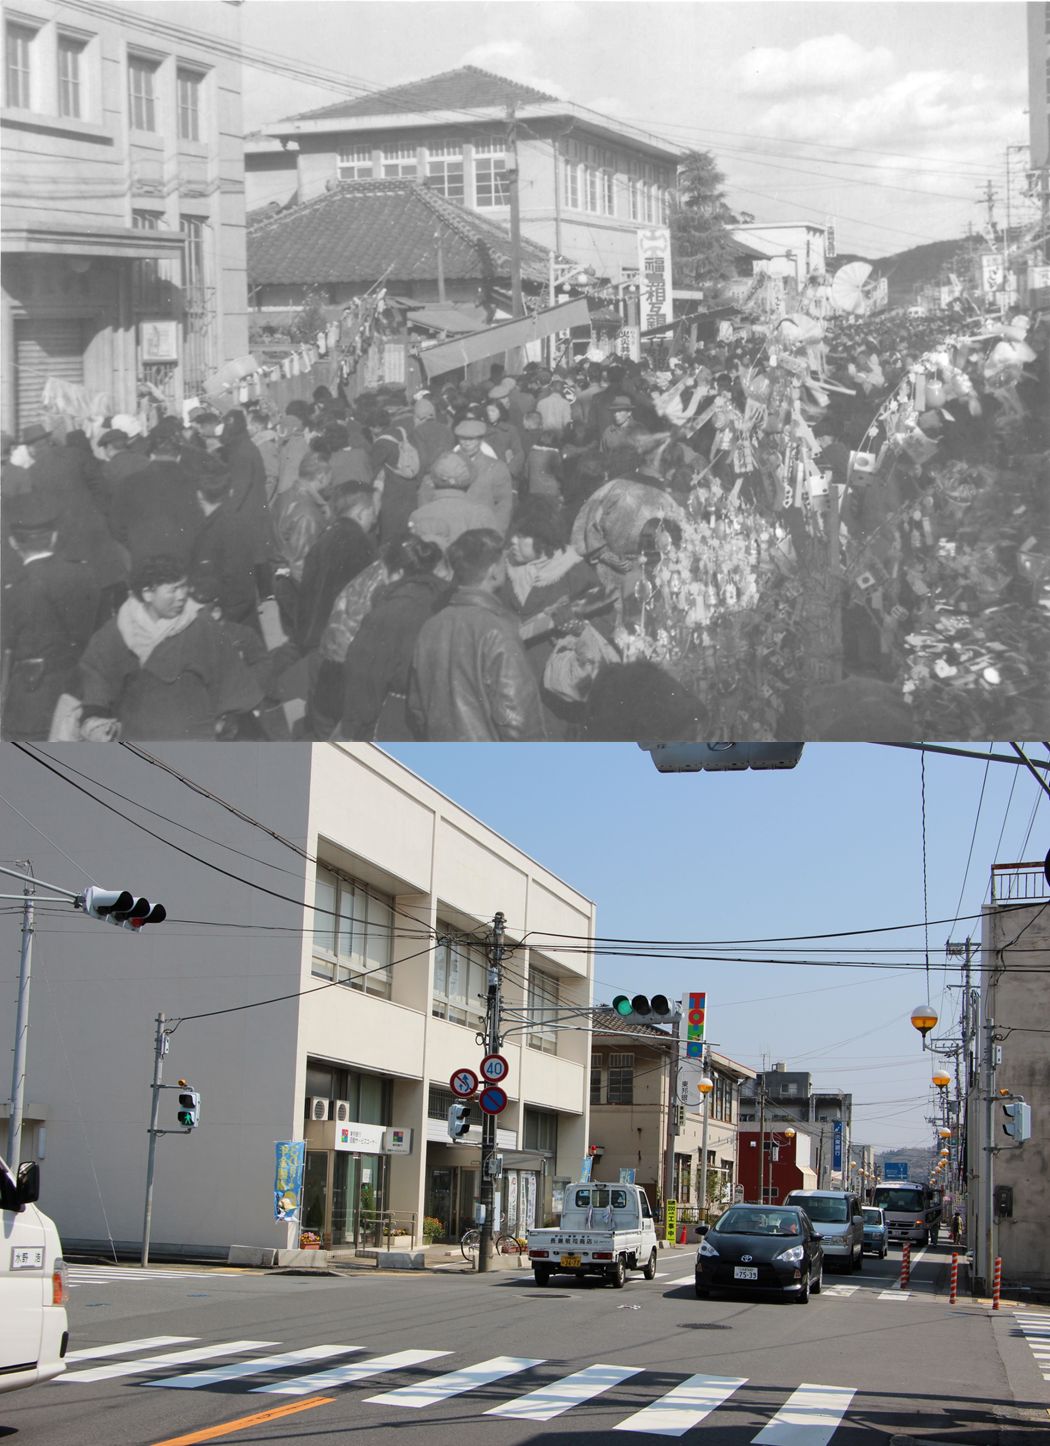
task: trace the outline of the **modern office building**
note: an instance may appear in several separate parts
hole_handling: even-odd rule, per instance
[[[577,1175],[587,1142],[592,903],[374,745],[156,745],[150,753],[85,744],[61,747],[42,765],[10,744],[0,750],[6,856],[30,860],[35,876],[76,891],[93,882],[164,902],[169,919],[135,934],[93,919],[37,888],[23,1157],[42,1161],[43,1203],[70,1244],[132,1246],[141,1239],[156,1019],[163,1012],[167,1034],[159,1136],[151,1234],[156,1247],[224,1255],[231,1244],[284,1248],[292,1232],[274,1219],[275,1143],[306,1141],[303,1223],[333,1245],[353,1244],[380,1216],[419,1243],[423,1215],[436,1216],[450,1238],[472,1221],[479,1192],[481,1115],[475,1098],[467,1137],[454,1144],[447,1134],[452,1075],[463,1068],[479,1073],[487,981],[486,932],[497,911],[506,915],[502,1042],[509,1104],[498,1120],[500,1224],[523,1227],[557,1212],[561,1187]],[[180,1077],[201,1094],[201,1124],[189,1135],[177,1131],[175,1083]],[[6,1046],[14,1044],[16,969],[0,982],[0,1014]],[[20,910],[8,906],[6,953],[18,959]]]
[[[128,1],[118,6],[58,0],[21,0],[3,10],[4,90],[0,121],[3,278],[2,282],[2,427],[16,435],[29,424],[71,410],[70,388],[84,388],[88,411],[135,413],[145,398],[172,402],[197,393],[224,362],[247,352],[239,4],[231,0],[190,9],[174,0]]]

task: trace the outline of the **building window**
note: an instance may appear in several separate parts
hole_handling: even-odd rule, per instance
[[[602,1054],[598,1053],[592,1053],[591,1060],[590,1091],[590,1104],[596,1105],[601,1103]]]
[[[484,946],[453,937],[443,937],[435,951],[434,977],[431,1012],[437,1017],[475,1028],[480,1027],[484,1022],[487,1000],[487,960]],[[439,935],[456,934],[449,925],[438,922]]]
[[[596,214],[599,210],[599,175],[596,170],[589,166],[585,168],[586,210]]]
[[[447,199],[462,204],[464,199],[464,169],[462,148],[459,142],[432,143],[428,148],[427,161],[427,178],[429,186]]]
[[[160,303],[159,294],[160,264],[156,259],[149,258],[132,262],[133,296],[134,305],[139,309],[155,309]],[[160,219],[157,213],[133,209],[131,217],[132,228],[137,230],[155,232],[159,230]]]
[[[337,160],[339,180],[352,180],[373,179],[373,156],[371,148],[366,145],[340,146]]]
[[[129,101],[130,124],[133,129],[149,132],[157,131],[155,85],[157,65],[143,58],[131,56],[128,63]]]
[[[32,48],[36,33],[33,29],[22,25],[8,23],[5,29],[6,47],[6,70],[5,103],[8,108],[30,110],[32,99],[31,70]]]
[[[392,898],[318,865],[315,886],[314,943],[313,974],[386,998],[391,996],[391,959],[393,928]]]
[[[570,209],[579,209],[580,203],[579,176],[579,165],[574,161],[566,160],[563,164],[563,204]]]
[[[475,204],[478,209],[507,205],[509,200],[506,166],[505,144],[496,138],[474,145]]]
[[[558,1123],[557,1114],[526,1106],[524,1110],[523,1149],[557,1156]]]
[[[530,969],[527,1002],[527,1011],[530,1027],[528,1043],[531,1048],[554,1054],[557,1050],[555,1022],[558,1010],[559,994],[558,980],[534,967]]]
[[[633,1104],[634,1053],[610,1053],[608,1074],[607,1099],[608,1104]]]
[[[602,199],[602,209],[605,215],[615,215],[614,187],[614,174],[607,170],[601,173]]]
[[[58,89],[58,108],[60,116],[80,119],[83,115],[83,96],[82,59],[85,43],[74,37],[59,34],[57,45]]]
[[[449,1110],[453,1103],[467,1104],[470,1127],[482,1125],[482,1116],[476,1101],[464,1100],[453,1095],[450,1089],[432,1085],[429,1088],[427,1118],[447,1121]]]
[[[639,221],[642,219],[639,192],[639,187],[640,183],[636,180],[630,180],[628,187],[629,216],[632,221]]]
[[[418,174],[418,159],[416,147],[412,142],[385,146],[382,150],[382,174],[384,178],[410,177],[415,178]]]
[[[184,288],[187,296],[199,301],[203,296],[206,284],[206,267],[204,242],[206,222],[199,218],[181,217],[180,227],[187,235],[184,257]]]
[[[198,72],[180,68],[177,73],[178,136],[180,140],[194,142],[201,141],[201,100],[203,76]]]

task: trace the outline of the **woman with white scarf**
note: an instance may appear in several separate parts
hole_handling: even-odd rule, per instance
[[[226,714],[250,712],[262,702],[262,690],[228,637],[203,606],[191,597],[183,561],[167,555],[146,558],[133,567],[129,595],[118,611],[89,641],[80,663],[81,737],[91,741],[111,741],[122,737],[143,740],[213,740],[224,735]]]

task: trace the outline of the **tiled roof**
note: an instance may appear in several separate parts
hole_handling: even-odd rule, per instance
[[[437,275],[435,231],[441,228],[443,273],[448,280],[479,280],[484,276],[509,276],[511,240],[507,228],[454,204],[419,182],[408,179],[344,181],[312,200],[256,221],[247,232],[247,269],[251,285],[282,284],[371,283],[387,275],[392,281],[431,280]],[[522,277],[538,282],[548,276],[548,254],[543,248],[522,239]]]
[[[592,1029],[594,1034],[630,1035],[647,1039],[655,1043],[659,1041],[668,1042],[674,1037],[669,1030],[638,1021],[628,1021],[611,1009],[599,1006],[594,1009],[592,1020]]]
[[[557,98],[525,84],[511,80],[475,66],[468,65],[437,75],[391,87],[356,99],[343,101],[288,118],[295,120],[315,120],[347,118],[388,114],[423,113],[439,110],[464,110],[507,106],[513,103],[557,102]]]

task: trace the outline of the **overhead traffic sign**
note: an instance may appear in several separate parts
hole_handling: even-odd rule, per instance
[[[497,1053],[493,1053],[484,1057],[480,1066],[481,1075],[486,1081],[497,1082],[505,1078],[509,1071],[509,1063],[505,1057]]]
[[[477,1089],[479,1082],[478,1076],[470,1068],[462,1068],[455,1071],[450,1078],[450,1088],[454,1096],[462,1099],[472,1097]]]
[[[499,1114],[506,1109],[508,1102],[508,1097],[505,1091],[497,1085],[487,1085],[482,1091],[478,1102],[482,1111],[491,1115]]]

